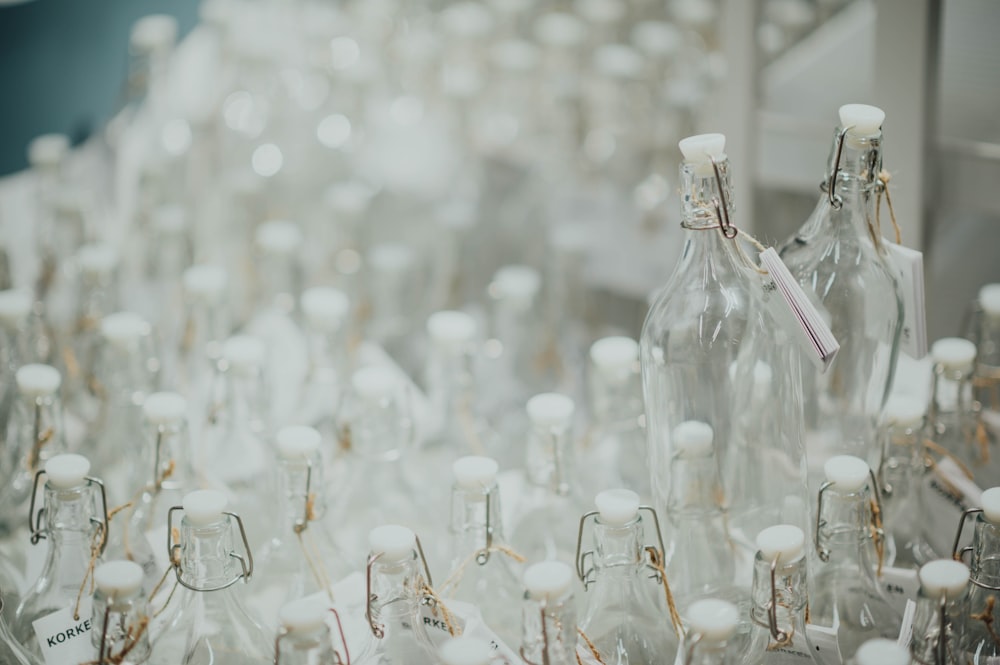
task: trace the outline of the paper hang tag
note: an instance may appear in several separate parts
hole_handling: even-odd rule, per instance
[[[916,603],[912,600],[907,600],[903,613],[903,618],[900,633],[897,642],[899,646],[909,650],[912,640],[913,624],[916,608]]]
[[[896,611],[902,613],[908,601],[916,597],[919,587],[919,581],[916,570],[891,567],[884,567],[879,581]]]
[[[818,665],[842,665],[843,659],[840,650],[838,638],[839,628],[839,621],[832,627],[828,627],[811,624],[806,624],[807,641],[812,650],[812,655]]]
[[[928,518],[927,523],[937,527],[926,531],[926,537],[935,551],[943,555],[950,556],[956,531],[964,511],[970,508],[978,506],[982,492],[975,483],[968,479],[951,459],[943,458],[937,462],[936,468],[922,479],[924,486],[925,506]],[[970,542],[972,529],[966,529],[963,542],[958,543],[960,548]]]
[[[822,372],[826,370],[832,362],[840,346],[829,325],[787,268],[772,246],[759,254],[761,264],[769,273],[764,289],[776,291],[781,297],[770,300],[780,303],[771,308],[778,321],[783,323],[814,365]]]
[[[922,252],[887,241],[884,242],[888,250],[889,262],[899,281],[900,291],[903,299],[904,315],[901,342],[901,349],[916,360],[926,356],[928,348],[926,320],[923,256]]]
[[[95,660],[97,656],[97,650],[91,643],[91,600],[85,597],[80,604],[79,620],[73,619],[73,607],[68,607],[35,620],[32,624],[46,665],[66,665],[72,663],[83,663]]]

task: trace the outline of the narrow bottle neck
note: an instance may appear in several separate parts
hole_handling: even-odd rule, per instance
[[[305,460],[278,460],[277,472],[278,526],[273,535],[283,540],[291,539],[297,529],[307,528],[309,522],[320,519],[325,513],[325,503],[322,490],[324,486],[321,462],[317,453],[309,463]]]
[[[637,518],[631,522],[622,526],[602,524],[599,520],[594,524],[594,542],[595,546],[593,560],[595,568],[595,581],[599,582],[603,579],[614,579],[616,583],[640,578],[639,573],[644,569],[644,532],[641,519]]]
[[[568,496],[571,492],[570,453],[571,431],[570,427],[551,427],[534,425],[529,433],[527,445],[527,455],[526,472],[529,482],[535,486],[542,487],[559,496]]]
[[[94,368],[94,373],[100,383],[101,393],[109,403],[139,408],[146,394],[153,390],[153,374],[150,368],[151,355],[148,338],[140,338],[121,347],[105,341],[99,362]]]
[[[89,484],[70,489],[56,489],[47,483],[44,492],[44,534],[50,542],[48,558],[42,576],[55,580],[57,584],[74,584],[82,581],[98,540],[98,524],[104,524],[102,501],[99,489]]]
[[[371,460],[398,461],[411,440],[412,426],[406,405],[395,397],[373,398],[366,398],[355,395],[350,401],[350,411],[344,419],[349,429],[349,437],[351,450],[360,456]]]
[[[337,379],[344,374],[346,362],[345,355],[347,332],[343,325],[334,330],[320,330],[310,328],[307,332],[307,349],[309,361],[311,378],[315,380],[325,378]]]
[[[930,415],[932,422],[935,426],[939,425],[942,418],[954,417],[967,417],[972,414],[973,402],[972,370],[951,370],[936,366],[934,370],[934,389]]]
[[[146,600],[142,596],[118,602],[98,591],[94,595],[92,610],[92,623],[91,640],[101,657],[109,662],[120,662],[116,658],[123,654],[127,654],[126,663],[145,663],[150,656],[151,648],[147,627],[150,617]]]
[[[18,457],[25,462],[25,467],[33,474],[43,468],[45,460],[65,448],[61,404],[57,396],[51,395],[35,397],[20,395],[16,415],[20,424],[17,430],[11,429],[8,435],[7,446],[17,446],[19,452]]]
[[[187,454],[188,434],[186,423],[182,422],[164,424],[144,423],[144,434],[147,444],[143,447],[142,470],[147,471],[146,480],[146,491],[156,494],[165,489],[174,490],[186,487],[189,476],[185,459]]]
[[[329,628],[324,625],[314,631],[306,632],[295,632],[282,635],[279,639],[277,653],[278,657],[275,665],[332,665],[336,662],[331,643],[331,634]]]
[[[453,554],[460,559],[464,559],[476,552],[486,549],[488,545],[498,546],[504,543],[505,539],[502,525],[499,487],[495,483],[485,493],[455,486],[452,491],[452,505],[451,528],[454,543]]]
[[[186,584],[197,589],[206,589],[226,585],[243,574],[238,559],[232,555],[237,551],[234,545],[233,525],[229,516],[225,516],[223,520],[206,526],[196,526],[183,519],[180,531],[181,543],[181,577]]]
[[[975,583],[987,586],[1000,586],[1000,527],[987,521],[981,514],[976,518],[972,549],[972,558],[970,562],[971,579]]]
[[[527,662],[554,665],[576,665],[577,623],[574,603],[571,595],[567,593],[565,598],[554,601],[540,601],[529,599],[524,604],[522,618],[522,654]]]
[[[910,649],[914,662],[923,665],[952,665],[953,661],[951,657],[957,650],[955,642],[958,638],[953,623],[963,610],[964,600],[949,600],[943,604],[941,597],[928,597],[922,590],[918,593],[912,628],[912,638]],[[940,657],[944,653],[944,660]]]
[[[266,383],[259,368],[255,371],[238,370],[231,368],[226,374],[225,413],[215,416],[224,419],[225,425],[230,431],[247,430],[257,434],[264,432],[266,428],[267,400]]]
[[[430,352],[425,372],[425,378],[429,399],[444,419],[449,422],[453,421],[457,418],[463,417],[462,410],[472,410],[476,396],[472,354],[462,348],[435,346]]]
[[[373,622],[384,624],[387,639],[393,636],[393,626],[399,627],[417,619],[422,596],[422,573],[418,556],[414,552],[402,561],[385,561],[378,559],[371,565],[371,591],[372,597],[371,606]]]
[[[715,455],[711,453],[701,457],[688,457],[682,454],[676,455],[670,469],[671,477],[670,495],[667,510],[673,516],[703,516],[720,512],[721,482]]]
[[[822,507],[819,523],[818,543],[820,548],[828,554],[828,565],[848,572],[853,577],[860,575],[860,579],[875,585],[874,571],[876,562],[872,560],[873,498],[870,489],[866,486],[859,491],[847,493],[837,491],[832,487],[823,492]]]
[[[806,605],[808,600],[807,587],[806,565],[804,557],[792,562],[775,566],[773,591],[771,572],[772,562],[764,559],[758,553],[754,566],[751,600],[754,621],[765,626],[769,626],[768,616],[773,597],[776,602],[775,619],[776,629],[791,635],[803,628]]]

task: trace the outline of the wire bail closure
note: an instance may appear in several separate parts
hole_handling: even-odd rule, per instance
[[[339,614],[335,608],[328,608],[328,611],[334,615],[341,642],[344,648],[344,657],[341,657],[341,653],[334,648],[334,654],[335,658],[334,665],[351,665],[351,659],[349,649]],[[280,645],[282,640],[287,637],[291,632],[286,629],[282,629],[278,634],[275,639],[274,665],[280,665]]]
[[[231,580],[211,587],[197,587],[183,580],[183,572],[179,552],[182,548],[182,544],[173,542],[173,514],[178,511],[183,511],[183,506],[173,506],[168,510],[167,519],[167,545],[168,555],[178,583],[190,590],[200,592],[212,592],[226,589],[241,580],[248,580],[252,575],[254,567],[252,554],[243,522],[239,515],[233,512],[226,511],[222,514],[236,521],[243,545],[245,557],[236,552],[230,552],[229,557],[239,560],[242,572]]]
[[[836,193],[836,183],[840,170],[840,166],[845,138],[852,125],[841,129],[838,133],[837,140],[837,145],[834,162],[831,174],[826,183],[826,191],[829,203],[833,209],[840,210],[843,205],[843,200],[840,195]]]
[[[586,524],[590,518],[595,518],[594,523],[600,512],[595,510],[586,513],[580,518],[578,532],[575,560],[577,574],[584,586],[585,591],[589,590],[589,585],[594,582],[592,575],[595,570],[594,566],[585,569],[587,558],[593,559],[594,550],[582,551],[583,547],[582,542]],[[638,516],[635,521],[641,521],[641,514],[646,511],[651,515],[659,548],[658,552],[662,558],[665,549],[657,513],[651,506],[641,505],[638,509]],[[658,569],[653,576],[659,583],[663,583]],[[647,548],[643,547],[644,553]]]
[[[542,650],[542,663],[537,663],[533,662],[526,656],[524,643],[519,649],[519,654],[522,660],[529,665],[550,665],[549,648],[549,642],[547,626],[547,608],[548,610],[547,600],[544,598],[539,601],[540,608],[539,609],[541,624]]]
[[[307,460],[305,492],[302,517],[296,520],[292,527],[295,534],[300,534],[307,529],[310,521],[312,521],[311,500],[310,502],[313,468],[312,460]]]
[[[373,635],[378,639],[382,639],[385,634],[384,624],[376,622],[371,605],[378,600],[377,594],[372,593],[372,570],[374,563],[383,556],[383,552],[373,553],[369,557],[366,566],[366,597],[365,616]],[[414,534],[417,551],[423,567],[427,586],[433,587],[432,578],[430,572],[419,537]],[[425,597],[422,602],[427,602]]]
[[[780,553],[773,558],[770,564],[770,599],[766,608],[767,617],[766,622],[757,615],[756,608],[750,607],[750,619],[755,624],[768,629],[771,636],[777,644],[786,644],[790,638],[790,633],[778,627],[777,612],[777,607],[776,570],[780,557]]]
[[[48,538],[42,523],[48,506],[43,505],[36,513],[35,509],[38,490],[41,479],[46,470],[42,469],[35,474],[32,486],[29,508],[30,543],[35,546],[40,540]],[[100,490],[101,504],[101,519],[90,518],[90,522],[95,525],[105,536],[108,532],[108,524],[109,520],[105,485],[97,478],[88,476],[84,478],[87,488],[96,487]],[[103,536],[100,551],[103,555],[107,545],[107,538]]]
[[[820,531],[826,523],[822,518],[824,495],[826,491],[836,484],[831,481],[826,481],[821,485],[817,495],[817,502],[816,517],[814,529],[814,544],[821,562],[829,562],[830,552],[822,542]],[[869,467],[868,473],[870,486],[879,515],[884,515],[880,489],[874,471]],[[883,527],[875,527],[873,538],[881,545],[885,537],[885,533]]]
[[[475,556],[476,563],[481,566],[485,565],[489,561],[493,542],[493,513],[491,497],[491,493],[488,489],[485,494],[485,547],[477,552]]]
[[[728,201],[727,201],[720,168],[718,162],[714,156],[709,156],[711,161],[717,186],[718,196],[713,198],[713,203],[720,226],[720,231],[724,237],[731,240],[736,238],[738,234],[738,229],[733,225],[729,216]]]

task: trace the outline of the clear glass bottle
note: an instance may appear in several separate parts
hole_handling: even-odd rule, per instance
[[[926,537],[925,484],[923,480],[925,469],[926,405],[919,399],[903,395],[892,395],[885,406],[885,423],[881,429],[883,444],[882,459],[878,475],[885,514],[883,518],[889,538],[887,546],[891,543],[894,547],[893,566],[915,569],[938,557]]]
[[[149,626],[151,617],[148,602],[143,592],[144,571],[138,564],[128,561],[112,561],[96,567],[94,574],[95,592],[93,596],[91,627],[91,641],[98,655],[97,662],[118,663],[122,665],[136,665],[147,663],[151,652]]]
[[[996,607],[1000,594],[1000,486],[983,491],[980,502],[981,509],[967,512],[963,517],[963,521],[971,513],[977,513],[974,523],[974,532],[972,546],[953,553],[953,557],[961,557],[968,551],[970,555],[970,582],[968,600],[963,613],[958,619],[958,631],[963,662],[973,665],[991,665],[1000,659],[1000,642],[997,638]]]
[[[429,665],[436,664],[435,645],[421,617],[421,606],[427,598],[423,587],[432,583],[420,543],[411,529],[396,525],[386,525],[374,528],[369,534],[370,550],[367,560],[367,596],[366,615],[376,645],[369,661],[381,665]]]
[[[164,363],[168,369],[174,364],[172,378],[182,393],[196,405],[201,405],[207,396],[208,386],[216,365],[222,356],[222,345],[230,333],[230,308],[227,304],[229,275],[224,268],[214,265],[203,264],[189,267],[182,276],[182,283],[185,296],[185,312],[183,316],[183,327],[174,356],[168,356],[177,360],[173,363]]]
[[[866,642],[860,646],[853,660],[848,661],[848,665],[911,665],[912,661],[908,649],[900,645],[896,641],[883,638],[876,638]]]
[[[326,620],[331,614],[335,617],[340,631],[340,638],[343,639],[343,630],[340,624],[339,614],[329,609],[322,603],[314,602],[310,599],[301,599],[286,604],[278,611],[280,626],[275,643],[275,654],[274,665],[340,665],[351,662],[350,656],[346,652],[344,657],[333,645],[333,636]]]
[[[517,594],[519,585],[515,570],[515,559],[504,535],[500,493],[496,477],[499,466],[492,458],[471,456],[458,459],[452,466],[454,477],[451,508],[452,559],[448,577],[439,590],[443,596],[477,605],[487,625],[507,644],[516,644],[520,629],[520,609]]]
[[[577,661],[577,628],[572,569],[566,564],[558,561],[547,561],[531,565],[525,571],[523,580],[525,589],[520,656],[528,665],[574,665]]]
[[[895,371],[903,320],[902,302],[893,270],[889,265],[880,230],[875,227],[877,197],[882,160],[882,124],[886,114],[872,106],[851,104],[840,107],[840,121],[823,190],[814,212],[799,231],[780,250],[781,257],[806,292],[813,295],[820,311],[829,313],[831,328],[840,344],[839,352],[825,373],[809,365],[803,367],[807,444],[812,472],[818,474],[827,456],[844,453],[860,457],[873,466],[878,463],[877,430]]]
[[[6,589],[0,589],[0,662],[11,665],[41,665],[41,660],[23,648],[14,638],[9,629],[3,612],[8,595]]]
[[[585,590],[585,600],[578,625],[601,654],[605,665],[616,665],[673,662],[678,652],[678,625],[671,628],[672,616],[667,607],[660,585],[665,583],[650,562],[649,548],[656,550],[655,557],[662,561],[662,538],[654,509],[640,505],[639,495],[629,490],[608,490],[597,494],[595,501],[598,510],[585,514],[580,521],[581,540],[578,545],[577,569]],[[593,517],[593,549],[583,553],[582,536],[589,519]],[[647,546],[644,515],[653,517],[652,527],[655,531],[656,545]]]
[[[45,476],[44,497],[37,512],[33,501],[31,508],[31,541],[34,546],[42,539],[48,540],[48,551],[40,576],[25,593],[17,609],[12,629],[13,636],[36,657],[41,658],[41,647],[33,623],[41,618],[68,608],[74,620],[89,614],[89,597],[84,596],[86,582],[90,576],[92,563],[99,563],[106,541],[108,521],[104,490],[99,480],[88,476],[90,464],[86,458],[73,454],[55,455],[45,463],[44,474],[36,475],[36,483]]]
[[[1000,284],[987,284],[980,288],[972,322],[967,334],[977,347],[976,368],[974,378],[976,389],[976,398],[982,406],[984,420],[995,431],[1000,430]]]
[[[882,526],[882,505],[871,469],[863,459],[842,455],[829,458],[825,465],[826,481],[819,490],[815,541],[819,562],[814,572],[810,598],[810,621],[821,626],[833,626],[839,619],[838,642],[842,657],[851,658],[862,643],[876,637],[892,638],[898,636],[902,618],[892,606],[877,578],[881,570],[886,536]]]
[[[740,625],[740,615],[736,606],[728,602],[715,599],[704,599],[695,602],[690,606],[685,616],[688,628],[683,645],[683,660],[679,660],[679,665],[736,665],[741,655],[739,651],[737,631]]]
[[[212,490],[199,490],[185,495],[181,507],[174,507],[170,513],[183,512],[179,525],[170,524],[170,546],[173,570],[178,584],[182,587],[170,602],[175,605],[173,618],[154,643],[152,662],[181,665],[271,665],[273,661],[273,646],[257,619],[246,609],[236,584],[250,581],[254,566],[242,520],[234,513],[227,511],[227,499],[223,493]]]
[[[751,626],[742,661],[746,665],[789,665],[813,662],[812,650],[805,628],[805,616],[810,590],[814,585],[808,583],[804,531],[793,525],[777,525],[763,530],[758,534],[750,612]]]
[[[749,302],[748,284],[738,251],[738,232],[733,224],[732,195],[728,162],[724,154],[725,138],[717,133],[686,138],[679,143],[686,160],[681,164],[682,225],[686,235],[683,253],[668,283],[657,293],[644,322],[640,342],[644,397],[646,406],[649,463],[656,509],[667,515],[672,495],[672,463],[679,458],[674,449],[673,435],[683,422],[698,421],[710,425],[720,448],[728,444],[732,401],[729,367],[736,358],[746,326]],[[668,560],[677,544],[669,541],[667,551]],[[666,537],[672,541],[677,537],[672,530]]]
[[[340,401],[350,370],[350,303],[346,295],[338,289],[323,287],[314,287],[305,290],[300,299],[300,305],[304,320],[308,354],[308,369],[302,388],[297,418],[301,422],[315,426],[325,434],[335,435],[336,406]]]
[[[962,657],[959,642],[962,616],[968,609],[967,588],[970,576],[968,568],[961,562],[941,559],[927,563],[919,569],[920,589],[918,593],[912,626],[912,639],[910,643],[910,651],[914,663],[918,665],[963,665],[967,662]]]

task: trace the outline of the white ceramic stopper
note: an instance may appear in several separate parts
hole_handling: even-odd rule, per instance
[[[690,420],[681,423],[674,429],[672,440],[678,455],[685,459],[695,459],[709,456],[713,452],[714,430],[709,424],[699,421]]]
[[[30,314],[33,302],[31,294],[25,291],[14,289],[0,291],[0,323],[6,327],[13,328],[21,324]]]
[[[526,407],[528,417],[534,426],[545,427],[569,427],[575,410],[575,404],[570,397],[557,393],[541,393],[528,400]]]
[[[500,69],[508,71],[527,72],[534,70],[538,65],[540,58],[538,48],[532,43],[521,40],[505,40],[498,43],[491,49],[490,54],[491,61]]]
[[[273,220],[260,224],[255,233],[255,244],[260,251],[272,254],[289,254],[297,250],[301,244],[303,239],[301,231],[293,222],[282,220]]]
[[[185,211],[181,205],[175,204],[168,204],[157,207],[152,214],[152,223],[154,228],[161,233],[167,235],[174,235],[182,233],[185,229],[187,225],[187,219]]]
[[[397,561],[411,556],[416,547],[416,535],[411,529],[397,525],[384,525],[372,529],[369,534],[369,543],[372,553],[382,554],[382,559],[388,561]]]
[[[858,648],[855,655],[855,661],[857,665],[909,665],[911,661],[911,656],[908,650],[900,645],[895,641],[883,638],[875,638],[867,641]]]
[[[726,641],[734,635],[739,623],[739,613],[737,607],[729,602],[716,599],[704,599],[691,603],[686,616],[689,627],[689,634],[698,634],[704,639],[714,642]]]
[[[609,78],[624,79],[630,80],[640,78],[643,72],[644,64],[642,55],[632,47],[619,44],[610,44],[599,47],[595,52],[593,58],[594,67],[597,72]]]
[[[26,364],[16,370],[15,379],[19,392],[24,396],[33,398],[49,396],[57,392],[61,384],[61,376],[58,370],[51,366],[42,364]]]
[[[40,135],[31,140],[28,146],[27,155],[29,165],[33,168],[58,167],[64,159],[71,146],[68,137],[63,134],[52,133]]]
[[[659,59],[666,59],[678,52],[682,44],[682,34],[673,24],[663,21],[648,20],[637,23],[632,31],[631,40],[636,47],[648,57]]]
[[[143,413],[146,420],[155,425],[169,425],[182,423],[186,419],[187,409],[187,402],[184,397],[177,393],[164,391],[152,393],[145,398],[143,405]]]
[[[622,526],[635,520],[638,516],[640,504],[640,498],[638,494],[630,490],[624,489],[612,489],[599,492],[595,498],[595,504],[599,513],[600,523],[611,526]]]
[[[152,14],[140,18],[133,24],[130,35],[130,44],[133,49],[140,52],[151,52],[165,50],[173,46],[176,41],[178,29],[177,21],[174,17],[164,14]]]
[[[439,652],[441,663],[445,665],[491,665],[493,658],[492,648],[487,641],[463,636],[450,639],[442,645]]]
[[[710,133],[688,137],[680,141],[678,145],[686,162],[694,165],[696,174],[700,176],[707,176],[713,173],[712,157],[717,161],[725,160],[725,135],[718,133]]]
[[[494,24],[493,17],[487,8],[483,4],[476,2],[464,1],[451,4],[440,13],[440,19],[445,32],[453,36],[468,39],[480,39],[486,37],[492,32]]]
[[[225,293],[228,282],[228,274],[224,268],[214,265],[195,265],[185,270],[182,277],[184,290],[191,297],[210,302],[215,302],[221,299]]]
[[[530,565],[524,572],[523,582],[528,593],[533,599],[553,601],[560,599],[570,591],[572,585],[573,573],[568,565],[559,561],[546,561]]]
[[[377,366],[359,368],[352,376],[351,381],[354,391],[359,397],[369,400],[385,399],[392,397],[399,386],[399,379],[393,371],[385,367]]]
[[[629,337],[619,336],[612,336],[600,339],[593,343],[590,349],[590,358],[594,367],[603,374],[616,376],[632,370],[639,357],[639,346],[637,342]]]
[[[83,484],[90,470],[90,462],[83,456],[76,454],[60,454],[54,456],[47,461],[44,468],[47,478],[47,483],[58,489],[69,489],[77,487]]]
[[[463,489],[475,492],[481,492],[490,488],[496,484],[496,478],[498,470],[498,464],[493,458],[478,456],[466,456],[454,461],[452,469],[456,484]]]
[[[123,600],[137,596],[141,592],[144,575],[142,567],[135,562],[123,560],[112,561],[99,565],[94,571],[94,583],[103,595],[119,600]]]
[[[118,264],[118,255],[114,248],[109,245],[101,243],[83,245],[78,251],[76,257],[78,267],[81,272],[89,277],[103,277],[112,273]]]
[[[279,611],[279,620],[283,628],[290,633],[297,633],[304,634],[313,633],[324,628],[327,614],[327,609],[324,604],[313,599],[303,598],[284,604]]]
[[[387,243],[378,245],[371,249],[368,255],[368,261],[374,271],[381,273],[397,274],[409,270],[415,259],[413,250],[404,245]]]
[[[854,492],[860,490],[869,479],[870,467],[865,461],[857,457],[848,455],[838,455],[828,459],[824,465],[824,473],[827,481],[833,483],[836,490],[842,492]]]
[[[931,355],[934,363],[940,365],[945,371],[954,371],[967,372],[972,370],[977,351],[975,344],[967,339],[959,338],[942,338],[933,343],[931,349]]]
[[[544,15],[537,20],[534,27],[534,31],[537,41],[544,46],[556,48],[570,48],[580,45],[587,36],[587,28],[583,21],[572,14],[564,12],[551,12]]]
[[[332,332],[341,328],[349,310],[349,301],[346,295],[338,289],[327,287],[314,287],[305,290],[300,299],[302,310],[310,328],[320,332]]]
[[[848,135],[854,137],[868,137],[879,134],[885,119],[885,114],[883,110],[877,107],[863,104],[847,104],[840,107],[839,114],[841,126],[848,129]]]
[[[317,453],[322,441],[321,434],[315,428],[307,426],[285,426],[276,433],[276,441],[279,455],[284,459],[290,461],[309,460]]]
[[[944,595],[950,599],[954,599],[963,593],[970,579],[970,572],[967,566],[960,562],[948,559],[940,559],[926,564],[919,569],[918,575],[922,591],[928,597],[937,599]]]
[[[491,283],[491,289],[497,297],[507,299],[526,304],[530,304],[536,296],[540,288],[541,278],[538,271],[528,266],[520,265],[508,265],[497,270]]]
[[[804,532],[799,527],[792,525],[776,525],[763,530],[757,535],[756,544],[764,560],[772,561],[777,557],[779,565],[793,562],[802,556],[804,552],[805,538]]]
[[[144,318],[132,312],[117,312],[104,317],[101,322],[101,333],[104,339],[110,343],[119,346],[126,346],[134,343],[151,332],[151,326]]]
[[[264,343],[258,338],[246,335],[234,335],[225,341],[223,345],[223,356],[230,366],[238,371],[249,371],[261,367],[264,363],[266,352]]]
[[[435,342],[441,345],[448,346],[465,344],[471,342],[476,334],[476,321],[471,315],[460,311],[446,310],[431,314],[427,322],[427,329],[429,337]]]
[[[988,284],[981,287],[978,293],[978,302],[984,313],[991,318],[1000,316],[1000,283]]]
[[[184,496],[182,502],[184,514],[184,519],[193,525],[198,527],[210,525],[218,522],[223,519],[223,514],[228,505],[228,499],[224,493],[216,490],[196,490]]]
[[[982,492],[980,501],[983,512],[984,518],[995,525],[1000,525],[1000,487],[993,487]]]
[[[926,408],[924,401],[909,395],[898,394],[889,396],[885,409],[886,422],[891,426],[907,428],[918,428],[923,425]]]

